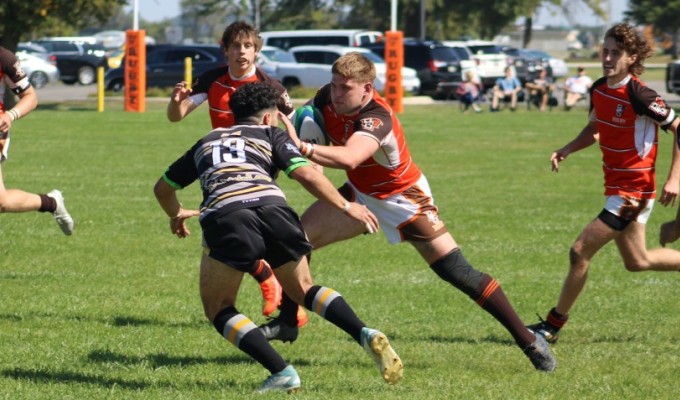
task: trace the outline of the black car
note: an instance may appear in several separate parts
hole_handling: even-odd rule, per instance
[[[43,38],[31,43],[37,44],[43,47],[52,55],[56,58],[56,65],[59,71],[61,80],[66,84],[73,84],[77,82],[83,85],[88,85],[96,82],[96,71],[99,66],[107,68],[107,64],[106,51],[101,44],[87,42],[65,38]]]
[[[428,41],[405,39],[403,43],[404,47],[404,66],[415,69],[421,82],[419,94],[429,95],[435,98],[455,98],[455,91],[462,81],[462,74],[460,64],[460,59],[452,49],[437,41]],[[370,43],[363,46],[384,58],[385,42]]]
[[[541,57],[530,50],[511,47],[505,47],[501,50],[511,58],[511,64],[514,65],[517,77],[521,81],[523,85],[527,82],[537,78],[541,69],[547,69],[549,77],[553,77],[552,69],[548,60]]]
[[[185,59],[189,57],[192,61],[192,74],[194,78],[207,71],[226,64],[226,60],[222,49],[216,45],[146,45],[146,77],[147,87],[170,87],[183,80],[185,76]],[[125,60],[122,61],[121,67],[109,70],[105,76],[105,89],[117,91],[124,89],[124,70]]]

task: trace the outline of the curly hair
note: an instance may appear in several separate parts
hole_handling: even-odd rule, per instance
[[[376,70],[374,64],[360,52],[349,52],[337,59],[334,63],[331,70],[333,74],[338,74],[348,79],[353,79],[362,83],[368,82],[373,83],[376,77]]]
[[[238,89],[231,97],[229,101],[229,105],[234,115],[236,120],[241,120],[258,114],[265,110],[276,109],[278,96],[276,90],[269,84],[262,82],[254,82],[246,84]]]
[[[226,27],[221,39],[221,44],[224,49],[228,48],[233,41],[240,38],[252,38],[257,52],[262,48],[262,41],[259,32],[256,28],[244,21],[237,21]]]
[[[637,76],[641,75],[645,69],[643,64],[644,60],[652,56],[654,52],[652,48],[643,35],[634,27],[628,23],[624,22],[612,26],[605,34],[604,38],[612,38],[620,48],[630,55],[637,55],[636,61],[629,67],[629,71],[633,74]]]

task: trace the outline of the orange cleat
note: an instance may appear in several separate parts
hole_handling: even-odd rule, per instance
[[[308,320],[308,316],[303,307],[299,306],[298,305],[297,316],[297,325],[298,327],[302,327],[307,324]]]
[[[272,275],[267,279],[260,283],[260,287],[264,303],[262,313],[265,316],[269,316],[275,311],[276,311],[281,302],[282,298],[282,288],[280,284],[274,275]]]

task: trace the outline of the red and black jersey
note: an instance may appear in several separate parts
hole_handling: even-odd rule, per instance
[[[12,52],[0,46],[0,83],[5,83],[13,93],[18,94],[23,92],[31,86],[27,76],[22,67],[20,62]],[[0,111],[4,111],[4,106],[2,102],[2,96],[0,96]]]
[[[273,79],[261,70],[257,68],[250,74],[240,78],[235,78],[230,75],[228,66],[223,66],[206,72],[197,78],[194,82],[192,89],[192,98],[195,103],[199,104],[206,100],[208,101],[211,121],[213,128],[225,127],[231,127],[235,122],[234,116],[229,106],[229,101],[232,94],[240,87],[248,83],[255,82],[266,82],[276,89],[279,96],[277,104],[278,109],[290,118],[295,111],[289,96],[285,88],[281,83]]]
[[[591,112],[596,121],[599,138],[599,143],[603,157],[603,168],[605,180],[605,195],[627,195],[639,198],[653,199],[655,195],[655,164],[657,152],[658,126],[666,130],[677,116],[656,91],[647,86],[635,76],[631,75],[617,85],[609,86],[604,78],[597,80],[591,88]]]
[[[385,100],[374,90],[372,100],[355,115],[349,116],[337,114],[331,102],[329,84],[320,89],[314,99],[314,104],[318,109],[322,110],[326,132],[331,142],[335,145],[344,145],[351,136],[357,134],[371,138],[380,144],[379,150],[353,170],[347,172],[348,179],[358,190],[375,198],[385,198],[396,193],[402,192],[415,184],[421,175],[421,171],[412,159],[405,138],[401,125],[396,115]]]

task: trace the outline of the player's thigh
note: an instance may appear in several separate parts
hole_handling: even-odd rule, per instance
[[[455,249],[459,246],[449,232],[446,233],[431,240],[425,241],[419,241],[409,240],[409,242],[418,252],[425,261],[426,261],[429,266]]]
[[[646,238],[645,237],[646,225],[636,221],[629,222],[629,224],[621,234],[617,236],[615,240],[620,253],[625,265],[643,265],[647,260]]]
[[[349,217],[340,211],[323,201],[316,201],[305,211],[301,217],[301,221],[305,232],[314,249],[318,249],[326,245],[339,241],[349,239],[365,232],[366,230],[365,226],[359,222]]]
[[[208,256],[204,252],[201,261],[199,282],[200,294],[206,316],[212,321],[219,311],[227,307],[235,305],[237,295],[244,273]]]
[[[580,234],[572,246],[572,249],[580,256],[587,259],[591,259],[602,247],[617,236],[618,232],[607,225],[598,218],[596,218],[585,227]]]

